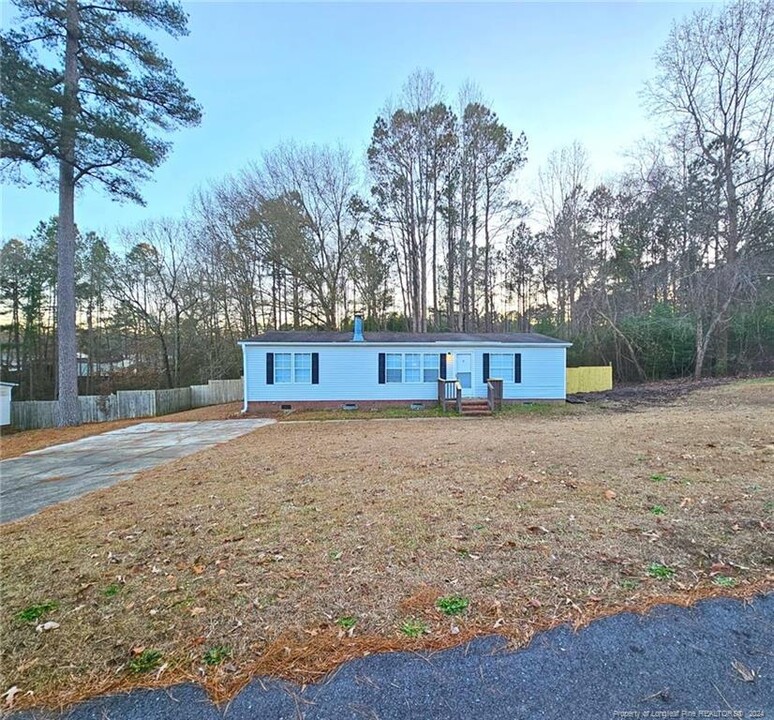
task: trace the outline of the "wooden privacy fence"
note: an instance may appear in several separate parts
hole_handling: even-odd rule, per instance
[[[55,427],[58,423],[58,403],[55,401],[11,401],[11,425],[21,430],[38,428]]]
[[[173,389],[159,390],[155,393],[156,410],[155,415],[164,415],[191,409],[191,387]]]
[[[191,407],[200,407],[209,405],[222,404],[239,401],[243,400],[243,379],[229,379],[227,380],[210,380],[207,385],[195,385],[191,386]]]
[[[156,391],[134,390],[136,391],[118,391],[115,395],[117,399],[117,415],[115,419],[131,419],[141,417],[156,416]]]
[[[607,366],[587,366],[583,367],[567,368],[566,372],[567,376],[566,389],[567,394],[604,391],[612,389],[613,385],[613,369],[611,364]]]
[[[209,400],[208,405],[229,403],[243,400],[243,379],[229,379],[227,380],[210,380],[208,384]]]
[[[210,398],[209,391],[209,385],[190,385],[191,395],[191,407],[196,408],[206,406],[210,404],[209,399]]]
[[[207,385],[198,385],[189,387],[158,390],[136,390],[118,391],[112,395],[79,396],[82,423],[87,423],[160,416],[199,407],[241,401],[243,397],[243,384],[241,379],[228,380],[210,380]],[[13,401],[11,405],[11,425],[20,430],[53,427],[57,426],[59,421],[57,401]]]
[[[81,419],[83,423],[102,422],[119,418],[119,398],[115,395],[107,395],[105,396],[83,396],[79,397],[81,413]]]

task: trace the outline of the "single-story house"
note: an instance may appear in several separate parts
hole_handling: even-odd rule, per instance
[[[244,411],[261,413],[295,409],[357,407],[363,409],[387,405],[434,404],[439,398],[439,378],[457,381],[464,399],[487,398],[488,379],[502,380],[502,401],[563,401],[566,393],[566,350],[571,343],[535,333],[482,334],[453,333],[362,332],[362,318],[356,317],[353,333],[318,331],[270,331],[240,342],[243,351]]]

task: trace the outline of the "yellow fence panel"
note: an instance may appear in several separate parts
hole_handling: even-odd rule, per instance
[[[583,367],[567,368],[566,372],[567,386],[566,390],[567,394],[603,391],[612,389],[613,385],[612,365],[606,366],[589,366]]]

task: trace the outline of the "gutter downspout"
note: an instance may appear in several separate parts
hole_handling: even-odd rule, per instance
[[[245,345],[240,343],[242,351],[243,359],[243,408],[241,414],[246,414],[248,409],[247,384],[247,378],[246,347]]]

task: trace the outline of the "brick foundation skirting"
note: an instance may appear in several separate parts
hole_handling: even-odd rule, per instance
[[[249,401],[247,405],[247,415],[268,416],[277,415],[283,412],[290,411],[333,409],[341,409],[346,405],[354,405],[358,411],[368,411],[391,407],[401,407],[408,408],[414,404],[420,404],[427,408],[437,407],[437,400],[420,399],[410,400],[359,400],[347,401],[343,400],[325,401],[289,401],[285,402],[263,401]],[[530,402],[547,403],[564,403],[565,399],[504,399],[502,403],[526,403]]]
[[[285,402],[253,401],[248,401],[247,413],[253,415],[275,415],[284,411],[334,409],[342,409],[344,405],[355,405],[357,410],[375,410],[388,407],[409,407],[413,404],[421,404],[426,408],[432,408],[437,406],[437,400],[417,399],[419,400],[358,400],[348,401],[344,400],[332,401],[289,401]]]

